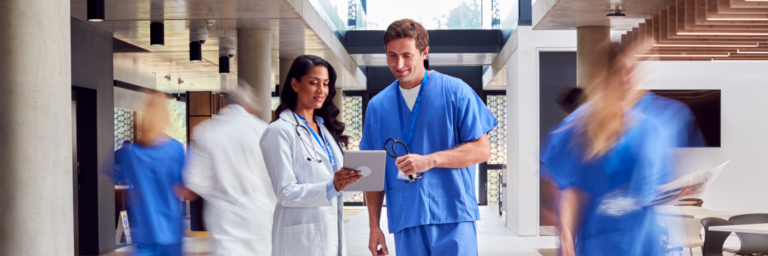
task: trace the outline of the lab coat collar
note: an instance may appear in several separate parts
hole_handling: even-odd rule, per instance
[[[234,104],[231,104],[222,109],[221,112],[223,116],[234,117],[240,117],[251,116],[251,114],[246,111],[242,106]]]
[[[294,125],[297,125],[296,121],[298,117],[295,118],[291,115],[293,115],[293,111],[291,109],[287,109],[282,112],[281,112],[279,116],[280,118],[285,120]],[[323,118],[318,116],[314,116],[315,122],[319,124],[324,124],[324,120]]]

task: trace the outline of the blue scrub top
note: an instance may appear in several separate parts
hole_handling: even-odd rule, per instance
[[[602,156],[591,160],[585,160],[584,154],[586,146],[579,133],[579,118],[591,104],[589,102],[567,117],[551,136],[551,141],[542,160],[553,179],[561,189],[576,187],[586,192],[588,199],[584,209],[584,215],[577,236],[576,248],[579,255],[661,255],[660,236],[661,232],[655,215],[651,207],[643,207],[617,215],[605,214],[599,207],[604,199],[619,196],[638,199],[642,202],[649,201],[656,190],[656,186],[667,183],[670,165],[670,150],[674,143],[667,137],[658,135],[667,132],[668,127],[649,117],[635,107],[627,112],[625,122],[626,129],[615,146]]]
[[[130,204],[128,208],[129,220],[133,242],[140,243],[177,244],[182,242],[183,236],[183,219],[181,201],[174,193],[173,186],[182,183],[182,170],[185,158],[182,143],[172,139],[161,145],[150,148],[135,144],[130,148],[123,163],[126,179],[129,185]]]
[[[435,168],[425,172],[425,177],[408,184],[397,178],[398,169],[393,158],[387,156],[385,179],[385,191],[387,202],[387,213],[390,233],[396,233],[403,229],[422,225],[452,223],[479,220],[479,214],[475,191],[475,166],[454,169],[442,168]],[[471,88],[461,80],[435,71],[431,71],[425,84],[421,84],[422,95],[420,108],[409,149],[412,154],[424,155],[452,149],[458,146],[478,139],[495,127],[498,123],[483,102]],[[403,114],[404,126],[409,130],[413,114],[406,104],[397,104],[398,83],[394,82],[370,100],[367,109],[360,150],[383,150],[386,139],[393,138],[399,141],[405,141],[402,134],[398,110]],[[401,147],[396,147],[399,155],[405,155],[405,150]]]

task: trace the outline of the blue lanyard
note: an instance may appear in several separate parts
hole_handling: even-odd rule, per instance
[[[306,125],[308,129],[321,147],[326,153],[330,161],[331,165],[335,168],[334,163],[333,154],[330,150],[330,148],[325,139],[326,138],[321,136],[319,137],[309,125],[306,119],[304,118],[300,115],[296,114]],[[318,129],[322,132],[321,128],[318,123]],[[321,143],[320,137],[322,137],[322,141]]]
[[[410,126],[410,130],[406,133],[404,122],[403,120],[402,107],[404,99],[400,90],[400,88],[396,88],[396,93],[399,110],[398,110],[400,122],[402,139],[408,148],[412,148],[411,142],[414,131],[415,125],[419,111],[420,103],[422,95],[424,91],[427,80],[428,74],[428,70],[425,70],[425,74],[424,74],[419,92],[413,108],[413,113]],[[399,87],[399,81],[395,84]]]

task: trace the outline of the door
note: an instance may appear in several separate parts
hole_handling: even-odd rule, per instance
[[[79,256],[79,234],[78,211],[79,207],[78,202],[79,180],[79,165],[77,159],[77,104],[74,89],[72,93],[71,109],[72,135],[72,169],[73,197],[74,223],[73,231],[74,233],[74,255]]]

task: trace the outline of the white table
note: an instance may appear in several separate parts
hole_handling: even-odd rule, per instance
[[[660,207],[655,207],[654,209],[657,214],[664,216],[690,218],[700,219],[704,218],[713,217],[724,218],[726,219],[733,216],[745,214],[750,214],[750,212],[732,211],[711,211],[701,207],[689,206],[662,206]]]
[[[711,231],[715,231],[736,232],[743,233],[764,234],[768,234],[768,223],[761,224],[734,225],[712,226],[708,228]]]

